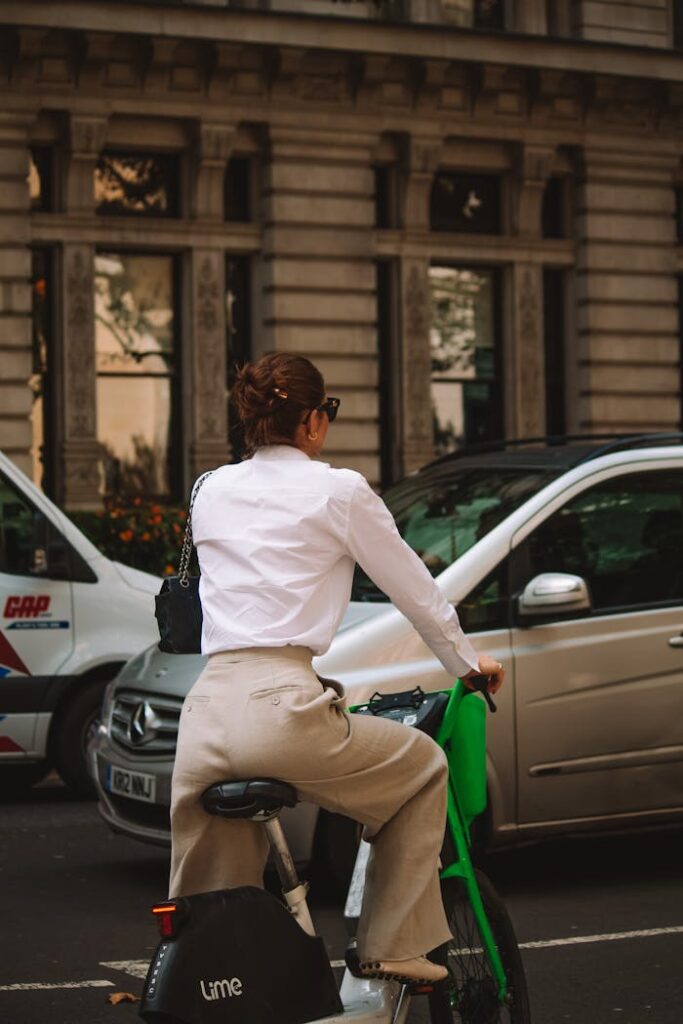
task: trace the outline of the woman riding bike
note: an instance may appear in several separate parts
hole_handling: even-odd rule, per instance
[[[503,682],[503,667],[489,656],[478,656],[461,629],[457,615],[418,556],[402,541],[389,510],[359,473],[317,462],[340,401],[327,395],[320,371],[306,358],[277,352],[241,369],[232,394],[252,456],[241,463],[217,468],[196,494],[192,520],[201,573],[200,591],[203,613],[202,650],[209,662],[187,697],[182,711],[172,790],[172,830],[171,897],[245,885],[261,886],[268,850],[263,829],[254,820],[225,820],[206,814],[200,803],[201,792],[217,779],[269,776],[294,785],[301,799],[361,822],[372,848],[357,939],[362,974],[429,982],[445,978],[446,969],[427,960],[425,954],[451,938],[440,894],[438,863],[445,827],[447,766],[444,753],[427,734],[384,719],[346,714],[340,687],[317,678],[310,661],[328,649],[348,604],[356,561],[412,623],[452,677],[491,676],[490,690],[495,693]]]

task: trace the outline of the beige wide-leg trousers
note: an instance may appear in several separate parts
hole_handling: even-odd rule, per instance
[[[426,734],[386,719],[348,715],[336,690],[322,685],[311,668],[311,650],[299,647],[252,649],[214,655],[183,703],[172,789],[172,854],[170,892],[171,897],[243,885],[261,886],[268,848],[263,826],[247,820],[225,820],[207,814],[200,805],[201,792],[216,781],[262,777],[278,778],[294,786],[301,799],[362,822],[371,849],[358,936],[359,954],[362,960],[405,959],[420,955],[451,939],[440,895],[438,860],[445,828],[447,767],[444,753]]]

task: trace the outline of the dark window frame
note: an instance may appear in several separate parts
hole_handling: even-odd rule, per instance
[[[251,223],[255,220],[254,181],[255,167],[253,155],[245,154],[234,154],[226,163],[223,182],[223,218],[226,223]],[[235,176],[237,188],[231,190],[231,172],[238,169],[239,173]]]
[[[430,267],[441,267],[478,272],[490,272],[492,277],[493,319],[494,341],[494,375],[493,380],[496,386],[492,389],[488,404],[494,412],[500,429],[497,436],[484,439],[480,439],[475,436],[468,437],[466,432],[463,437],[463,446],[476,443],[482,440],[502,440],[505,436],[505,405],[504,354],[505,340],[503,327],[504,277],[504,267],[498,264],[441,260],[430,260]]]
[[[394,483],[402,476],[401,455],[401,443],[398,418],[401,405],[401,352],[397,303],[399,266],[396,257],[376,261],[377,286],[376,297],[377,304],[378,380],[380,449],[380,476],[382,490]]]
[[[93,193],[95,215],[103,217],[128,217],[145,220],[151,218],[178,219],[183,217],[182,186],[183,172],[182,163],[182,154],[176,150],[153,150],[123,149],[108,147],[99,154],[95,170],[99,169],[100,162],[109,157],[116,157],[124,159],[158,160],[163,168],[164,164],[170,172],[169,183],[165,185],[167,193],[167,210],[138,210],[112,207],[103,209],[97,202],[95,177],[93,175]]]
[[[473,27],[483,31],[505,31],[507,27],[506,8],[506,0],[474,0],[473,5]],[[492,12],[486,12],[489,5],[492,7]]]
[[[226,348],[226,386],[228,397],[228,438],[233,462],[241,461],[246,453],[243,430],[236,412],[230,398],[232,387],[234,383],[236,369],[252,358],[253,335],[252,306],[253,253],[235,253],[227,252],[225,256]],[[230,335],[231,322],[228,314],[227,299],[231,276],[229,267],[232,261],[239,266],[239,273],[242,278],[241,285],[244,297],[244,308],[240,313],[236,333],[238,340],[237,351],[233,352],[233,341]]]
[[[475,235],[500,236],[506,234],[505,213],[505,175],[499,171],[476,170],[468,170],[441,168],[435,173],[432,183],[429,202],[429,217],[430,231],[441,234],[446,233],[466,235]],[[461,226],[465,221],[464,215],[461,219],[449,219],[437,215],[436,209],[438,198],[436,194],[440,179],[454,179],[454,188],[466,188],[468,180],[475,183],[478,178],[484,189],[495,187],[495,194],[489,197],[493,203],[493,221],[495,226],[491,228],[491,221],[483,222],[483,227],[478,226],[474,220],[471,225]],[[474,190],[470,188],[470,193]]]
[[[630,470],[591,484],[587,480],[587,486],[567,500],[534,528],[512,551],[510,557],[510,583],[511,609],[513,620],[517,626],[526,626],[545,623],[557,623],[647,611],[662,610],[683,606],[683,598],[673,598],[660,601],[646,601],[606,605],[576,612],[551,612],[537,619],[520,621],[516,614],[517,602],[524,588],[536,574],[532,563],[530,549],[530,540],[536,532],[544,527],[564,510],[593,490],[607,484],[634,477],[642,478],[651,474],[677,473],[683,476],[682,470],[675,468],[653,467],[649,469]],[[590,593],[591,583],[584,573],[579,573],[588,583]],[[551,571],[564,571],[560,568]]]
[[[171,408],[168,449],[168,494],[145,494],[139,496],[162,503],[177,502],[184,500],[184,449],[183,444],[184,432],[182,382],[184,362],[182,341],[183,331],[183,319],[182,286],[183,278],[182,255],[177,250],[151,249],[111,245],[102,242],[95,247],[95,255],[116,254],[124,256],[163,257],[171,259],[172,273],[171,285],[174,301],[173,334],[172,332],[173,372],[166,374],[140,374],[135,377],[157,377],[170,380]],[[102,376],[130,379],[131,374],[99,371],[95,368],[95,382]],[[93,268],[93,281],[96,274]]]
[[[544,267],[542,272],[543,292],[544,381],[546,413],[546,434],[550,436],[565,435],[567,427],[567,408],[566,389],[567,385],[566,362],[566,341],[567,271],[563,268]]]
[[[57,339],[55,316],[56,305],[55,298],[57,247],[45,245],[31,246],[31,279],[33,296],[39,280],[44,276],[46,288],[44,313],[45,347],[45,368],[41,364],[38,335],[39,326],[37,322],[38,312],[34,297],[32,304],[32,375],[40,375],[43,404],[43,436],[40,444],[43,473],[40,487],[51,498],[56,498],[57,436],[57,386],[56,375],[59,361],[56,349]],[[44,275],[38,276],[37,260],[42,256],[45,260]]]
[[[56,155],[54,146],[36,144],[29,147],[31,160],[36,168],[40,184],[40,194],[37,202],[30,201],[30,213],[48,213],[55,212],[56,206]]]

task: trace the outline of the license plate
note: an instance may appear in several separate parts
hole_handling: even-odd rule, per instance
[[[107,788],[113,794],[120,795],[146,802],[155,802],[156,778],[152,775],[135,772],[108,765]]]

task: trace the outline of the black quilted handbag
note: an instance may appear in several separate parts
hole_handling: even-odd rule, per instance
[[[163,651],[176,654],[192,654],[201,652],[202,611],[199,593],[199,576],[190,576],[189,572],[191,555],[193,546],[191,517],[195,499],[200,488],[212,471],[208,471],[200,478],[194,488],[190,502],[179,566],[178,575],[164,578],[159,594],[155,597],[155,613],[160,635],[159,648]]]

